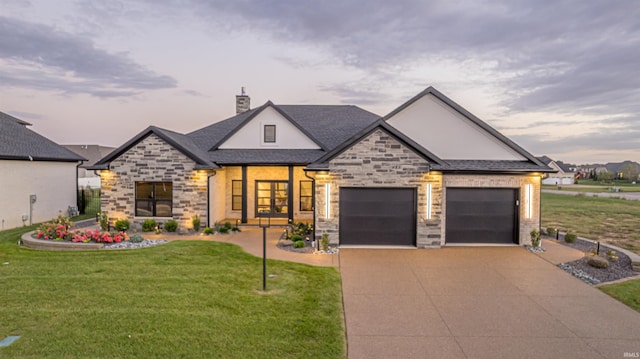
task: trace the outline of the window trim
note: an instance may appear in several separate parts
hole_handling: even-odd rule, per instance
[[[299,183],[299,210],[302,212],[309,212],[313,211],[314,203],[314,185],[312,180],[300,180]],[[305,196],[302,191],[302,187],[303,183],[310,183],[311,189],[310,187],[311,193],[311,195]],[[311,208],[309,209],[303,209],[303,198],[309,198],[311,201]]]
[[[232,180],[231,207],[232,211],[241,211],[242,209],[242,180]],[[240,198],[240,207],[235,209],[234,205],[235,201],[233,200],[237,197]],[[240,184],[240,193],[238,194],[234,192],[235,187],[234,184],[239,182]]]
[[[263,143],[268,144],[274,144],[277,142],[277,138],[276,125],[274,124],[264,124],[263,127]],[[273,139],[272,141],[267,139],[267,128],[273,128]]]
[[[150,217],[169,218],[173,217],[173,181],[135,181],[134,184],[135,189],[134,192],[134,212],[136,217]],[[171,199],[158,199],[156,195],[156,186],[160,184],[160,185],[167,184],[171,184]],[[138,198],[138,184],[151,184],[151,198]],[[138,203],[140,201],[151,201],[151,215],[145,215],[139,214]],[[163,203],[168,203],[169,205],[170,212],[168,216],[157,216],[157,206],[158,202]]]

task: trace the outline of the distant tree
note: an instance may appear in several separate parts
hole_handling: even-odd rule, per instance
[[[623,179],[630,181],[634,181],[638,180],[638,177],[640,173],[640,168],[635,164],[627,164],[622,167],[621,167],[620,171],[623,175]]]
[[[602,171],[598,173],[597,174],[597,180],[601,182],[610,182],[615,178],[615,174],[612,172],[606,171]]]

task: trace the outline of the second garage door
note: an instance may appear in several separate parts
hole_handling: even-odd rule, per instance
[[[492,188],[446,188],[446,243],[463,243],[470,244],[483,243],[490,244],[494,243],[507,244],[518,243],[517,229],[518,225],[517,219],[518,207],[518,189]]]
[[[339,194],[340,198],[339,232],[341,245],[407,245],[416,246],[416,190],[412,188],[348,188],[342,187]]]

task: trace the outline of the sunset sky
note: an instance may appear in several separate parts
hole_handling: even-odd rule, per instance
[[[185,133],[234,115],[235,96],[244,85],[254,108],[270,100],[277,104],[353,104],[383,116],[428,86],[436,88],[534,154],[574,163],[640,161],[640,1],[530,1],[374,0],[315,1],[293,0],[242,1],[190,0],[130,0],[124,1],[0,0],[0,110],[33,124],[33,130],[61,144],[95,144],[118,146],[151,124]]]

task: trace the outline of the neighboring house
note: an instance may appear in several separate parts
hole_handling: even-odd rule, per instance
[[[640,171],[640,165],[636,162],[627,160],[623,162],[611,162],[604,165],[607,171],[612,173],[615,175],[615,179],[622,179],[632,181],[638,181],[638,174]],[[633,178],[625,178],[627,177],[626,173],[634,173],[630,176]]]
[[[76,171],[78,166],[84,158],[74,153],[27,128],[31,124],[1,112],[0,114],[0,229],[7,229],[49,220],[60,214],[67,215],[69,206],[76,207]]]
[[[78,188],[100,188],[100,176],[93,170],[89,170],[88,168],[94,165],[99,160],[107,155],[115,149],[114,147],[109,147],[97,145],[63,145],[64,147],[73,152],[88,160],[78,167]]]
[[[249,98],[244,93],[236,97],[237,115],[186,135],[150,126],[91,167],[102,170],[102,208],[111,219],[128,218],[138,224],[149,217],[159,220],[176,219],[183,228],[191,227],[191,218],[198,214],[205,223],[236,219],[244,223],[255,219],[260,212],[291,220],[314,220],[316,238],[326,233],[335,245],[405,245],[423,247],[476,243],[493,244],[500,243],[521,244],[530,243],[529,231],[540,226],[540,186],[542,175],[553,170],[434,88],[430,87],[383,118],[354,106],[276,105],[270,102],[249,111]]]
[[[563,166],[562,163],[557,162],[546,156],[537,157],[538,160],[552,169],[556,171],[555,173],[547,173],[545,177],[543,178],[542,183],[552,185],[570,185],[575,183],[575,173],[569,170],[568,166]]]

